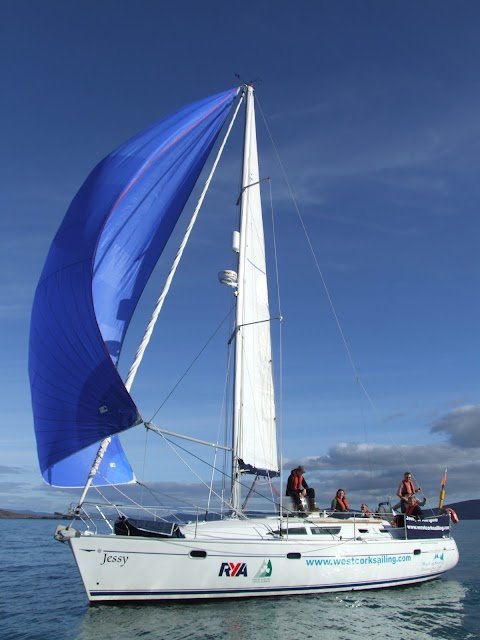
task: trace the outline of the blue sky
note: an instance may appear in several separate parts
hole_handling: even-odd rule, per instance
[[[76,496],[44,486],[37,464],[27,373],[28,329],[33,294],[50,243],[73,196],[93,166],[112,149],[148,124],[189,102],[236,85],[235,73],[257,81],[257,96],[286,171],[367,398],[360,391],[300,225],[259,117],[259,139],[272,176],[280,254],[284,347],[282,419],[285,469],[302,461],[323,505],[329,502],[339,485],[345,488],[352,503],[376,502],[394,493],[404,470],[409,468],[434,504],[445,466],[450,470],[446,496],[452,501],[479,497],[480,450],[478,258],[480,185],[477,176],[480,147],[479,6],[475,1],[457,3],[301,2],[175,2],[19,2],[4,5],[0,27],[2,94],[1,248],[0,309],[2,356],[0,371],[4,413],[0,436],[0,508],[63,509]],[[229,235],[222,234],[221,209],[231,209],[237,194],[226,193],[226,183],[238,168],[228,150],[225,168],[212,189],[217,199],[207,202],[205,217],[192,237],[192,249],[178,275],[178,317],[167,304],[153,352],[146,357],[142,379],[131,391],[145,418],[152,414],[220,320],[228,298],[215,282],[217,270],[230,267]],[[202,426],[218,423],[218,398],[225,353],[209,357],[185,391],[190,401],[173,396],[158,417],[158,426],[200,434]],[[175,468],[159,454],[143,470],[144,436],[139,432],[125,436],[125,444],[138,475],[167,490]],[[159,267],[157,281],[147,291],[139,315],[149,310],[166,267]],[[196,492],[195,479],[181,471],[176,478]],[[225,243],[223,254],[213,259],[213,249]],[[123,368],[135,347],[127,345]],[[141,329],[133,326],[132,346]]]

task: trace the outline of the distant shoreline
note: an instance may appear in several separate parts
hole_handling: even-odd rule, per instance
[[[0,509],[0,519],[45,519],[54,520],[69,519],[70,521],[74,517],[61,514],[44,514],[24,513]]]

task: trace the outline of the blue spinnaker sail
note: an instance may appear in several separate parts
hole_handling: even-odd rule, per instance
[[[86,483],[92,466],[92,462],[95,458],[98,450],[98,443],[96,443],[51,466],[42,473],[43,477],[48,484],[58,487],[84,487]],[[92,481],[92,486],[98,486],[127,484],[135,481],[135,476],[117,435],[113,435],[108,447],[105,452],[98,469]]]
[[[111,435],[122,432],[142,421],[136,406],[126,389],[116,367],[127,328],[140,296],[192,190],[238,91],[234,89],[191,104],[142,132],[110,154],[95,167],[73,200],[51,246],[37,289],[33,306],[30,337],[29,369],[35,429],[40,467],[45,479],[64,486],[72,486],[70,479],[60,472],[69,465],[59,463]],[[106,483],[110,481],[108,462],[101,471]],[[76,457],[70,465],[81,465]],[[128,463],[120,447],[119,455]],[[56,472],[48,471],[56,464]]]

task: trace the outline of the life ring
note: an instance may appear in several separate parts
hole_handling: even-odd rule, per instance
[[[458,516],[455,511],[451,508],[447,508],[446,510],[449,514],[452,522],[456,524],[460,523],[459,522],[459,520]]]

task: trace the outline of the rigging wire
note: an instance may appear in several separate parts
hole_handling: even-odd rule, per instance
[[[309,249],[317,269],[321,281],[332,313],[356,380],[372,407],[377,411],[375,404],[364,386],[354,361],[349,347],[327,284],[316,255],[307,229],[289,181],[286,172],[263,111],[257,97],[257,102],[268,134],[290,195],[293,203],[294,208],[305,236]]]
[[[196,456],[184,448],[168,439],[164,434],[158,432],[154,432],[161,436],[163,440],[167,443],[170,448],[175,454],[200,482],[202,484],[209,489],[208,483],[203,480],[199,475],[175,449],[175,446],[187,453],[198,459],[201,459]],[[222,501],[222,497],[218,494],[212,488],[212,493],[218,498]],[[205,462],[209,466],[213,466],[206,462]]]
[[[139,346],[125,382],[126,390],[130,391],[135,376],[149,342],[165,299],[168,293],[175,274],[190,236],[192,230],[215,172],[232,129],[243,100],[243,94],[242,94],[236,108],[228,127],[226,133],[199,198],[192,216],[166,280],[162,293],[158,299],[150,320],[145,331],[143,338]]]
[[[283,336],[282,313],[280,290],[280,280],[278,262],[277,242],[272,189],[272,183],[269,178],[269,186],[270,206],[272,230],[276,289],[279,321],[279,364],[278,368],[279,376],[278,399],[279,399],[276,419],[278,440],[277,438],[277,449],[280,451],[279,442],[283,442]],[[283,460],[281,455],[278,455],[279,463],[280,479],[280,486],[283,486]],[[280,507],[282,507],[282,493],[280,493]],[[272,483],[270,488],[275,489]],[[277,451],[278,454],[281,452]]]
[[[212,467],[212,465],[204,459],[177,443],[172,441],[166,436],[160,432],[155,430],[154,433],[162,437],[173,451],[175,446],[180,449],[185,453],[191,456],[197,460],[210,467]],[[184,463],[197,477],[203,485],[208,486],[206,482],[202,480],[184,460],[177,452],[177,455]],[[231,475],[221,469],[217,469],[217,471],[227,478],[231,480]],[[214,492],[214,493],[225,505],[230,506],[228,501],[218,494]],[[257,496],[269,500],[266,496],[255,490],[252,490]],[[248,490],[251,488],[244,483],[240,481],[240,486]]]
[[[118,485],[108,483],[109,487],[114,489],[124,498],[143,512],[144,511],[155,517],[159,517],[158,515],[148,507],[140,503],[135,500],[130,496],[121,490]],[[117,505],[112,505],[112,501],[107,499],[105,495],[101,492],[99,487],[95,485],[94,488],[100,496],[104,499],[107,504],[114,506],[118,510]],[[137,484],[142,485],[137,480]],[[165,519],[160,517],[163,521]],[[162,504],[161,507],[165,508]],[[108,482],[108,480],[105,481]]]
[[[226,408],[228,392],[230,361],[230,356],[231,352],[229,348],[227,351],[227,363],[223,397],[217,434],[217,443],[220,439],[220,435],[222,416],[227,416]],[[218,448],[215,448],[209,491],[207,502],[207,512],[210,510],[210,506],[213,489],[214,478],[216,469],[216,465],[218,452]],[[222,487],[222,505],[224,499],[225,491],[225,487]],[[226,438],[225,436],[224,442],[226,442]]]
[[[380,413],[376,405],[365,386],[355,363],[339,318],[325,278],[319,263],[305,223],[291,186],[287,174],[260,103],[257,96],[256,101],[276,157],[282,173],[296,213],[305,236],[307,243],[318,273],[329,305],[342,342],[344,346],[356,383],[360,391],[360,400],[362,420],[365,441],[368,445],[366,419],[363,404],[361,400],[363,394],[372,408],[378,420],[380,417]],[[392,438],[392,444],[398,444]],[[407,460],[403,459],[403,463],[407,464]]]
[[[186,505],[191,508],[198,509],[198,506],[191,502],[182,499],[176,496],[172,496],[163,492],[158,491],[154,492],[151,488],[136,479],[135,484],[141,488],[142,492],[145,490],[158,502],[159,507],[169,512],[169,518],[173,516],[179,523],[183,521],[176,516],[171,509],[159,500],[157,494],[176,502]],[[118,485],[110,483],[104,475],[99,472],[99,476],[108,484],[104,485],[115,490],[124,498],[140,510],[145,511],[156,518],[166,521],[168,520],[159,516],[157,512],[151,510],[155,507],[150,506],[146,506],[141,502],[136,501],[133,497],[121,490]],[[112,501],[105,496],[97,485],[92,486],[102,498],[106,504],[111,505],[117,508],[118,505],[112,505]]]
[[[185,378],[211,342],[220,330],[231,314],[235,306],[232,306],[226,315],[212,333],[203,346],[193,359],[190,364],[171,389],[157,409],[152,415],[152,418],[147,422],[153,422],[154,417],[158,414]],[[147,437],[150,429],[146,429],[145,443],[144,460],[143,465],[145,470],[146,462],[146,453]],[[213,486],[213,476],[215,469],[215,463],[218,452],[215,448],[214,463],[212,466],[212,473],[211,486]],[[146,485],[137,481],[140,486],[146,488]],[[211,494],[209,491],[208,505],[210,504]],[[219,439],[219,437],[217,433],[217,443]],[[221,415],[223,411],[223,407],[222,406]]]
[[[190,364],[171,389],[157,409],[152,415],[151,419],[147,422],[152,422],[155,417],[163,407],[178,387],[200,357],[206,349],[207,347],[219,331],[225,322],[231,314],[234,308],[235,307],[231,307],[228,312],[200,350],[191,362]]]

